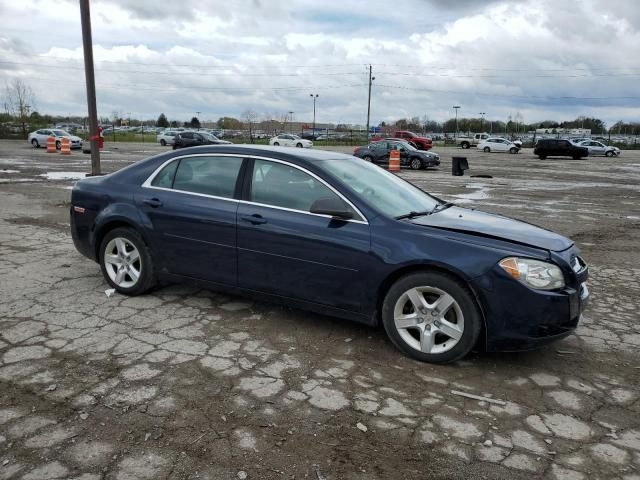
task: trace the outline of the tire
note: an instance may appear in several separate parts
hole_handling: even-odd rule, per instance
[[[605,154],[605,156],[609,157],[613,157],[614,155],[612,151],[607,151]]]
[[[101,243],[99,253],[99,261],[104,278],[112,288],[123,294],[133,296],[142,294],[150,290],[156,284],[156,277],[153,262],[147,246],[138,232],[130,228],[116,228],[106,234]],[[138,253],[138,260],[124,262],[123,255],[132,253],[135,249]],[[122,280],[118,282],[119,267],[116,265],[128,265],[130,270],[123,270]],[[133,274],[138,271],[138,277],[134,280]],[[113,261],[105,261],[108,254]],[[126,251],[121,251],[123,246]]]
[[[539,155],[539,159],[541,160],[545,160],[547,157],[544,155]]]
[[[517,148],[513,147],[511,148],[510,148],[509,152],[512,154],[517,154],[519,150]]]
[[[33,138],[35,139],[32,139],[31,143],[33,147],[34,148],[38,148],[40,147],[37,139]]]
[[[483,150],[486,153],[490,153],[491,150],[490,147],[484,147]]]
[[[57,150],[60,150],[61,148],[61,143],[60,141],[56,141],[56,144],[55,145]]]
[[[371,156],[367,155],[363,156],[362,159],[366,161],[371,163],[373,162],[373,158]]]
[[[298,148],[303,148],[303,147],[302,143],[297,143],[296,146]]]
[[[419,158],[415,157],[410,160],[410,164],[409,165],[412,170],[419,170],[423,168],[423,163]]]
[[[575,160],[580,160],[582,157],[578,155],[574,155],[572,158]]]
[[[278,142],[274,142],[273,146],[279,146],[280,144]]]
[[[163,146],[163,147],[167,145],[167,144],[166,140],[162,139],[160,141],[161,146]]]
[[[464,149],[468,149],[470,148],[470,144],[467,142],[463,142],[462,141],[461,146]]]
[[[472,294],[465,285],[449,274],[429,271],[425,271],[408,275],[401,278],[392,285],[385,297],[382,308],[382,320],[385,331],[394,345],[405,354],[419,361],[435,363],[447,363],[455,361],[467,355],[475,345],[481,332],[482,319],[479,309]],[[413,315],[416,311],[408,295],[411,291],[425,309],[421,322],[405,327],[399,327],[396,323],[396,316]],[[433,305],[439,299],[447,301],[448,305],[443,315],[435,316],[431,314]],[[422,336],[422,332],[432,340],[423,347],[420,340]],[[455,336],[444,333],[445,330]]]

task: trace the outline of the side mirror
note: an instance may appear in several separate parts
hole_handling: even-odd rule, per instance
[[[353,214],[346,204],[341,199],[334,197],[329,198],[322,198],[315,201],[310,208],[310,213],[328,215],[334,218],[345,220],[353,218]]]

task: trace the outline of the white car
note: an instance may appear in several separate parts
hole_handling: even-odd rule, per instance
[[[169,145],[173,145],[175,136],[179,133],[177,130],[166,130],[161,133],[157,135],[157,142],[161,144],[163,146]]]
[[[46,147],[48,137],[54,137],[56,142],[56,148],[61,149],[61,142],[62,138],[68,138],[70,141],[70,149],[82,148],[83,142],[81,138],[73,135],[61,129],[46,129],[42,129],[32,132],[28,136],[28,140],[34,148]]]
[[[309,140],[303,139],[297,135],[289,134],[281,134],[270,139],[269,144],[273,146],[288,146],[302,148],[310,148],[313,146],[313,142]]]
[[[518,153],[521,147],[517,144],[504,138],[491,137],[482,141],[477,145],[477,149],[486,152],[484,153],[495,152],[508,152],[514,154]]]
[[[612,146],[608,146],[600,142],[592,140],[588,140],[578,143],[579,146],[587,148],[589,152],[589,156],[601,156],[614,157],[620,156],[621,152],[619,148]]]

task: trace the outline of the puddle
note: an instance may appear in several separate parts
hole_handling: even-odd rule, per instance
[[[46,172],[48,173],[38,175],[41,177],[44,177],[50,180],[78,180],[86,177],[87,173],[75,172]]]
[[[453,195],[458,199],[456,203],[469,203],[476,200],[481,200],[489,198],[488,192],[492,189],[481,183],[470,183],[466,185],[466,188],[473,189],[477,189],[477,191],[472,192],[464,194],[459,194]]]

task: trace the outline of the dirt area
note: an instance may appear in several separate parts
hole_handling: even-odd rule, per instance
[[[540,350],[523,353],[476,353],[450,366],[435,366],[412,361],[395,350],[382,331],[331,318],[183,285],[167,286],[142,297],[107,296],[98,265],[76,253],[68,231],[68,205],[73,181],[89,170],[89,156],[76,151],[68,157],[32,149],[23,142],[0,141],[0,479],[302,479],[325,480],[348,479],[640,479],[640,326],[639,321],[640,153],[624,151],[621,158],[593,158],[581,161],[535,158],[529,149],[515,155],[443,149],[440,169],[400,174],[443,199],[465,206],[504,214],[549,228],[575,239],[590,265],[592,300],[577,334]],[[166,149],[146,144],[120,144],[103,153],[103,170],[109,172]],[[451,177],[451,156],[468,155],[471,169],[462,177]],[[482,402],[451,393],[458,390],[490,398]]]

